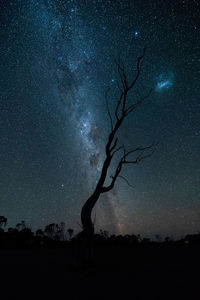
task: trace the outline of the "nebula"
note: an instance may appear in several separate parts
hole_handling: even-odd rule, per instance
[[[161,74],[157,77],[156,82],[157,80],[155,89],[158,93],[159,92],[170,89],[173,85],[174,83],[174,76],[172,72],[166,72],[165,74]]]

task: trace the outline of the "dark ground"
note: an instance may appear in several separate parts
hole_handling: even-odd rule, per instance
[[[200,299],[200,245],[145,245],[132,247],[122,246],[98,246],[95,251],[95,265],[89,269],[72,266],[72,254],[73,250],[68,248],[55,249],[32,249],[28,248],[20,249],[0,249],[0,300],[9,299],[65,299],[76,300],[99,299],[159,299],[168,300],[175,299],[179,300],[188,299]]]

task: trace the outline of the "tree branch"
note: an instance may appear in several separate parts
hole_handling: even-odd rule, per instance
[[[135,103],[131,105],[127,108],[125,112],[126,116],[127,116],[134,110],[144,102],[144,100],[146,100],[151,94],[153,90],[154,89],[150,89],[149,91],[145,96]]]
[[[101,193],[107,192],[111,190],[114,186],[115,182],[121,171],[122,167],[122,159],[121,159],[118,164],[115,172],[114,176],[111,176],[112,180],[110,185],[106,187],[103,186],[101,190]]]
[[[128,89],[129,89],[129,90],[133,88],[133,87],[136,83],[138,79],[140,74],[141,64],[146,52],[146,47],[144,47],[143,50],[143,52],[141,56],[139,58],[138,56],[137,63],[137,70],[135,78],[130,85]]]
[[[129,183],[129,182],[124,176],[120,175],[119,174],[118,178],[122,178],[128,185],[129,186],[133,188],[135,187]]]
[[[150,153],[146,155],[143,155],[143,154],[145,151],[146,150],[151,148],[155,145],[151,145],[151,146],[146,147],[146,149],[145,149],[137,156],[135,160],[128,160],[124,159],[123,164],[137,164],[141,161],[147,158],[152,156],[155,151],[155,149]]]
[[[153,143],[147,146],[141,147],[137,147],[132,150],[131,150],[127,152],[125,150],[123,158],[125,159],[126,157],[133,153],[139,151],[143,151],[144,153],[144,151],[152,148],[153,147],[158,145],[158,141],[157,143],[153,142]]]
[[[119,100],[118,99],[115,111],[115,115],[118,122],[119,119],[119,117],[118,113],[119,109],[123,96],[124,92],[121,92]]]
[[[122,109],[121,116],[126,116],[132,112],[135,108],[142,104],[143,101],[151,95],[152,90],[148,91],[150,92],[140,100],[134,104],[126,108],[127,101],[127,97],[128,91],[130,91],[136,83],[138,79],[140,74],[141,64],[146,52],[146,47],[145,47],[142,54],[137,60],[137,70],[135,78],[134,79],[129,86],[128,81],[124,66],[123,65],[121,62],[120,58],[119,56],[118,60],[119,61],[115,60],[115,64],[117,65],[118,73],[123,87],[123,91],[121,91],[119,84],[118,82],[118,86],[121,92],[120,97],[117,103],[115,111],[115,115],[117,120],[121,119],[120,118],[118,112],[119,112],[119,108],[123,99]]]
[[[118,142],[118,138],[116,136],[116,138],[113,145],[110,150],[110,153],[114,150]]]
[[[123,154],[116,168],[114,176],[110,176],[112,179],[111,184],[105,187],[103,186],[101,189],[101,193],[104,193],[110,191],[114,186],[117,179],[120,175],[120,173],[122,169],[123,164],[137,164],[141,161],[151,156],[155,151],[155,149],[150,153],[146,155],[143,155],[145,151],[150,149],[158,144],[153,142],[152,144],[147,146],[141,147],[137,147],[134,149],[127,152],[124,146],[122,146],[116,149],[114,152],[115,153],[121,149],[124,149]],[[126,160],[127,157],[131,154],[136,152],[139,151],[140,151],[139,155],[137,156],[135,160]],[[123,179],[125,179],[124,177]]]
[[[118,73],[120,77],[121,81],[122,84],[124,89],[127,90],[128,88],[128,83],[127,76],[125,72],[125,69],[121,62],[120,58],[119,56],[118,60],[119,61],[115,60],[115,64],[116,64],[118,69]]]
[[[110,120],[111,130],[113,130],[113,123],[112,118],[109,107],[108,100],[108,94],[110,89],[107,89],[105,93],[106,104],[107,110],[108,115]]]
[[[113,150],[113,153],[111,153],[112,157],[116,154],[115,153],[116,153],[125,147],[123,146],[118,147],[114,152]]]

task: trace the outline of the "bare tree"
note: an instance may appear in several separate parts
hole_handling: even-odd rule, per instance
[[[94,225],[91,218],[92,211],[101,194],[108,192],[114,188],[117,178],[121,177],[123,179],[129,184],[128,180],[123,176],[119,175],[124,165],[129,165],[137,164],[146,158],[151,156],[157,144],[155,143],[145,146],[139,146],[128,151],[124,145],[119,145],[117,134],[125,119],[139,107],[143,102],[146,99],[150,96],[152,89],[143,97],[136,102],[132,103],[129,103],[128,98],[130,92],[134,87],[140,75],[141,68],[141,64],[145,55],[146,49],[145,47],[141,56],[137,60],[137,68],[135,77],[129,82],[125,68],[119,57],[115,62],[120,80],[117,84],[120,91],[118,100],[117,100],[114,113],[112,114],[109,108],[108,97],[108,91],[106,91],[105,95],[107,110],[111,128],[107,140],[105,147],[105,154],[106,154],[101,171],[100,177],[94,191],[82,207],[81,216],[82,227],[83,229],[81,233],[87,240],[94,235]],[[110,176],[111,180],[109,185],[105,186],[112,160],[117,154],[120,155],[114,174],[115,175]]]

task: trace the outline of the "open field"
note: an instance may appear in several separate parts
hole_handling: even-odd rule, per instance
[[[0,255],[1,283],[1,292],[0,299],[68,299],[72,300],[103,299],[178,299],[199,299],[200,295],[199,289],[200,267],[200,261],[199,257],[200,249],[200,245],[180,245],[166,246],[153,245],[149,246],[122,247],[120,246],[100,246],[96,247],[95,252],[94,266],[89,269],[85,269],[80,267],[74,267],[73,262],[73,257],[74,249],[67,248],[51,249],[41,249],[37,248],[33,249],[24,248],[12,249],[0,249]]]

